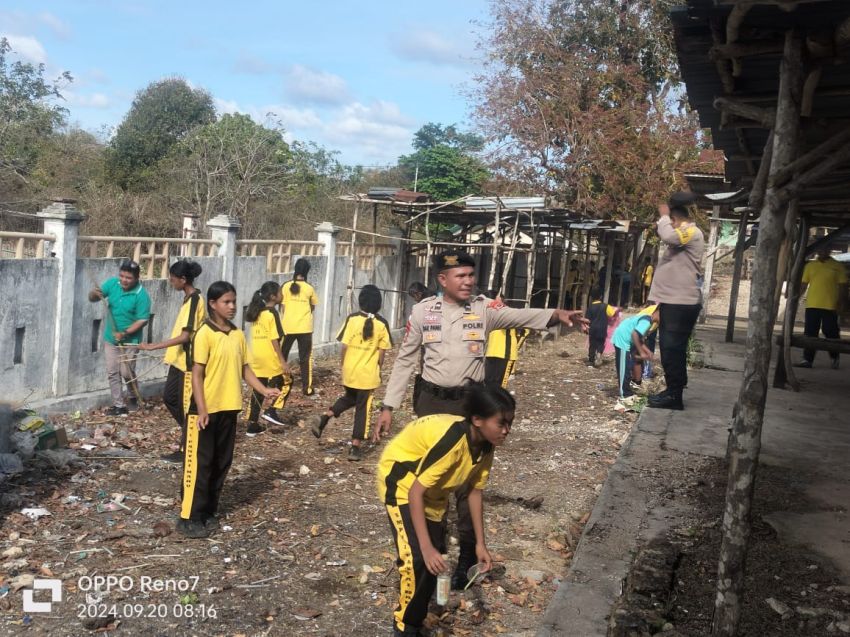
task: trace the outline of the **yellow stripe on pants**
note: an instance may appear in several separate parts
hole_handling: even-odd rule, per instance
[[[401,563],[398,567],[400,579],[400,588],[398,605],[394,613],[396,626],[403,631],[405,626],[403,620],[405,612],[414,595],[416,586],[412,552],[400,510],[397,506],[386,505],[389,516],[395,530],[398,550]]]
[[[273,402],[273,407],[276,411],[284,408],[286,401],[291,391],[292,385],[292,380],[291,376],[284,376],[283,385],[280,389],[281,392],[277,399]]]
[[[508,383],[513,371],[514,365],[514,361],[508,360],[506,363],[505,372],[501,384],[501,388],[507,389]]]
[[[312,350],[308,359],[308,373],[306,391],[309,393],[311,393],[313,389],[313,363]],[[299,353],[300,356],[300,350]]]
[[[183,375],[183,379],[182,408],[184,416],[184,420],[188,413],[191,404],[192,394],[192,371],[185,371]]]
[[[187,415],[186,428],[186,445],[184,453],[183,478],[183,497],[181,507],[181,518],[186,519],[190,519],[191,515],[198,469],[198,447],[200,431],[198,427],[198,416],[194,414]]]
[[[366,403],[365,408],[365,425],[363,437],[364,440],[368,439],[370,434],[372,413],[373,392],[370,390]]]

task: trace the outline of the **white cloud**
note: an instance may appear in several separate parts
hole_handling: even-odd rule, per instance
[[[343,161],[351,163],[372,164],[394,162],[399,155],[408,152],[415,125],[415,121],[403,114],[396,103],[379,100],[366,104],[358,102],[350,102],[341,106],[322,109],[302,108],[289,104],[275,104],[263,106],[241,105],[236,101],[213,97],[217,113],[245,113],[258,122],[267,122],[269,118],[280,122],[286,132],[285,137],[289,142],[294,140],[315,142],[331,150],[339,150]]]
[[[438,32],[420,28],[416,30],[412,29],[403,33],[394,34],[390,38],[390,48],[398,56],[406,60],[416,62],[424,62],[437,65],[455,65],[460,66],[469,64],[472,52],[465,39],[459,41],[464,44],[459,45],[457,40],[453,40]]]
[[[63,97],[67,100],[69,104],[80,107],[87,108],[105,109],[111,107],[113,104],[112,100],[106,95],[102,93],[94,93],[86,95],[79,95],[73,92],[67,90],[63,93]]]
[[[43,12],[39,14],[37,19],[43,24],[50,28],[57,37],[61,39],[66,39],[70,38],[72,32],[70,26],[55,15],[49,12]]]
[[[19,11],[0,11],[0,22],[6,30],[19,33],[42,31],[46,28],[59,38],[64,40],[70,38],[72,31],[69,25],[54,14],[46,11],[36,14]]]
[[[24,60],[28,62],[39,64],[43,64],[47,62],[47,54],[45,48],[35,37],[23,35],[5,34],[0,35],[6,38],[14,53]]]
[[[350,100],[350,93],[346,81],[341,77],[330,72],[312,69],[301,65],[294,65],[286,72],[285,80],[288,96],[297,103],[308,103],[322,105],[337,105],[342,104]]]

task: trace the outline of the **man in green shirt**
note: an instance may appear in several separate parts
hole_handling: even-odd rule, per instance
[[[124,383],[135,383],[135,373],[137,346],[141,341],[144,327],[150,318],[150,297],[139,281],[140,275],[140,265],[134,261],[128,260],[121,263],[118,277],[112,277],[89,292],[89,301],[94,302],[105,300],[107,305],[104,329],[104,346],[106,365],[113,404],[108,413],[113,416],[127,415],[128,411],[124,396]]]

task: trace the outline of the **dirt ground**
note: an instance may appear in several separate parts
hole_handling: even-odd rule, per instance
[[[61,458],[37,458],[29,463],[27,471],[3,483],[0,510],[0,622],[3,634],[81,635],[95,630],[123,635],[388,635],[398,584],[388,520],[375,495],[374,472],[380,449],[372,449],[360,464],[345,459],[353,416],[350,412],[330,425],[318,443],[309,432],[310,418],[337,396],[339,378],[336,359],[317,362],[317,398],[294,397],[284,411],[291,424],[248,439],[240,422],[235,460],[224,488],[222,529],[208,540],[189,540],[172,531],[177,517],[179,467],[159,460],[178,434],[164,407],[156,401],[127,417],[110,419],[101,412],[57,415],[53,420],[65,425],[78,460],[64,466]],[[499,451],[484,503],[489,546],[502,566],[494,577],[464,594],[454,594],[446,610],[429,618],[435,634],[476,635],[532,635],[564,571],[601,486],[636,416],[614,412],[614,370],[610,361],[597,370],[584,365],[585,338],[573,333],[556,341],[528,343],[511,386],[518,396],[518,414],[508,443]],[[22,596],[33,577],[62,579],[63,596],[47,614],[22,612]],[[20,512],[25,507],[44,507],[50,514],[33,521]],[[409,404],[396,412],[395,428],[411,419]],[[35,601],[45,601],[50,594],[38,591]]]

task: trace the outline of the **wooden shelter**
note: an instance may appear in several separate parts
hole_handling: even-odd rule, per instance
[[[564,307],[568,297],[573,307],[585,307],[595,272],[590,270],[594,261],[605,264],[605,280],[597,283],[604,288],[605,299],[621,299],[623,282],[630,277],[614,277],[611,273],[628,271],[632,281],[636,281],[649,246],[645,239],[646,223],[591,218],[567,209],[546,206],[545,197],[483,197],[469,196],[448,202],[422,201],[418,194],[381,187],[365,194],[347,195],[340,198],[354,203],[353,228],[343,228],[352,232],[352,242],[381,236],[376,229],[377,207],[384,206],[399,219],[410,262],[419,266],[419,273],[427,284],[433,276],[429,266],[433,252],[455,247],[467,251],[476,259],[480,289],[499,292],[506,301],[530,307]],[[371,232],[357,226],[364,208],[372,208],[373,227]],[[582,271],[572,280],[567,271],[572,260],[580,261]]]
[[[702,126],[711,128],[713,145],[727,154],[726,176],[734,188],[745,189],[750,194],[742,212],[739,248],[745,243],[745,229],[750,220],[758,224],[751,292],[745,367],[729,441],[729,471],[713,625],[714,635],[734,635],[738,624],[755,475],[758,463],[774,328],[782,283],[787,282],[787,297],[781,353],[791,384],[795,385],[788,360],[803,264],[809,245],[810,227],[821,226],[839,228],[850,222],[850,183],[847,164],[850,159],[850,40],[850,3],[842,0],[689,0],[671,13],[677,50],[691,106],[698,111]]]

